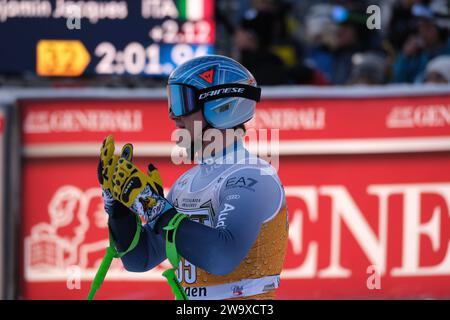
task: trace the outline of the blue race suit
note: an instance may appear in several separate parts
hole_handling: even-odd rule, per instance
[[[179,177],[166,197],[178,211],[187,215],[191,218],[183,220],[177,231],[176,244],[177,250],[182,257],[177,275],[190,300],[199,299],[230,299],[234,298],[269,299],[275,297],[275,291],[278,287],[286,250],[288,234],[287,210],[284,190],[273,167],[263,160],[249,154],[239,140],[232,152],[205,160]],[[172,216],[164,214],[157,222],[156,230],[152,231],[148,226],[144,226],[137,247],[121,258],[127,271],[140,272],[149,270],[161,263],[165,258],[165,240],[161,228],[166,225]],[[131,242],[136,228],[135,220],[131,215],[113,216],[108,221],[119,250],[125,250]]]

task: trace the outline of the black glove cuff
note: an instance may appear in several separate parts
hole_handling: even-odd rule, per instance
[[[163,228],[168,225],[168,224],[173,217],[177,214],[177,212],[175,208],[171,208],[165,212],[159,217],[156,220],[154,229],[157,234],[159,234],[163,233]]]
[[[110,216],[113,218],[121,218],[134,214],[130,209],[118,201],[116,200],[114,200],[111,209]]]

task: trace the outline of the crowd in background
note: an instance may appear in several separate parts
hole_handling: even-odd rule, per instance
[[[450,1],[446,0],[343,0],[319,1],[303,0],[299,1],[265,0],[248,0],[246,9],[241,7],[241,14],[233,21],[227,13],[231,1],[217,1],[217,12],[216,16],[219,30],[227,34],[229,41],[222,44],[222,50],[236,59],[249,68],[261,85],[299,84],[310,85],[350,85],[354,84],[371,85],[391,83],[450,83]],[[377,5],[380,10],[378,29],[370,29],[367,24],[367,20],[371,14],[366,11],[369,5]],[[221,42],[218,38],[218,50],[221,51]]]
[[[260,85],[373,85],[393,83],[450,83],[450,0],[215,0],[215,53],[233,57],[247,67],[254,75]],[[137,75],[100,75],[87,73],[80,77],[40,77],[28,72],[17,76],[0,74],[0,87],[7,85],[17,86],[90,87],[163,87],[168,77],[153,77]],[[366,9],[375,5],[379,10],[379,17],[376,12],[374,18],[379,20],[374,30],[368,27],[368,19],[375,13]]]

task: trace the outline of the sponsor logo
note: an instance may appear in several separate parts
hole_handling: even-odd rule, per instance
[[[368,184],[354,193],[354,188],[344,185],[291,185],[285,186],[287,200],[290,205],[289,243],[287,261],[281,275],[284,280],[309,279],[325,286],[339,278],[351,289],[357,279],[361,279],[361,287],[365,287],[366,268],[370,265],[376,266],[377,274],[417,286],[432,283],[438,278],[445,285],[450,272],[450,242],[448,226],[450,207],[450,182],[434,183],[414,183]],[[103,257],[105,249],[108,245],[107,232],[107,216],[103,209],[103,201],[100,187],[84,190],[72,185],[62,185],[54,190],[47,201],[37,197],[35,202],[47,209],[43,212],[37,211],[38,216],[25,234],[24,245],[24,279],[26,283],[66,282],[69,267],[75,265],[81,269],[81,281],[92,280]],[[171,266],[166,263],[144,273],[126,272],[120,260],[115,258],[107,277],[118,281],[127,280],[148,282],[161,281],[161,271]],[[383,289],[383,296],[392,295],[392,288],[387,283]],[[192,295],[205,295],[204,289],[197,286]],[[429,296],[439,296],[440,292],[429,290]],[[323,230],[323,232],[310,232],[310,230]],[[403,291],[402,295],[411,296]]]
[[[91,280],[95,274],[104,254],[104,250],[108,245],[108,240],[105,236],[105,229],[107,235],[107,221],[108,217],[103,210],[102,188],[92,188],[84,190],[72,185],[65,185],[57,188],[47,204],[48,212],[32,225],[30,232],[24,239],[24,276],[26,281],[69,281],[68,273],[73,275],[73,266],[79,268],[79,280]],[[119,261],[113,261],[108,276],[114,275],[127,276]],[[160,277],[159,271],[152,273],[155,279]]]
[[[243,286],[233,286],[232,289],[233,296],[242,296],[243,294]]]
[[[211,84],[213,83],[214,75],[214,68],[212,68],[199,74],[197,75],[201,78],[207,82]]]
[[[227,217],[229,212],[235,209],[235,207],[227,203],[224,204],[224,209],[220,212],[218,218],[218,222],[216,226],[216,228],[222,227],[226,227],[225,223],[226,217]]]
[[[24,122],[23,128],[25,134],[49,133],[72,132],[139,132],[143,130],[143,117],[141,111],[137,110],[123,110],[119,111],[101,110],[57,110],[53,111],[31,111],[27,113]]]
[[[165,206],[165,203],[162,201],[158,201],[151,209],[151,216],[149,217],[150,221],[154,219],[156,217],[161,213]]]
[[[433,127],[443,127],[450,126],[450,105],[421,105],[417,106],[402,106],[394,107],[388,115],[386,119],[386,126],[389,128],[410,128]]]
[[[189,297],[207,297],[207,288],[205,287],[186,287],[185,290],[186,295]]]
[[[276,289],[277,287],[276,283],[272,282],[274,283],[271,283],[267,285],[264,286],[263,291],[268,291]]]
[[[230,87],[228,88],[223,88],[203,93],[199,96],[199,100],[202,100],[208,97],[213,97],[221,94],[236,93],[244,93],[245,89],[245,88]]]
[[[236,200],[240,198],[240,195],[236,194],[232,195],[230,195],[226,197],[226,200]]]
[[[246,188],[251,190],[255,190],[252,187],[259,182],[256,179],[250,178],[241,177],[237,178],[236,177],[232,177],[227,180],[225,186],[226,184],[226,189],[231,188],[235,188],[237,187],[242,188]]]
[[[261,129],[298,130],[324,130],[326,127],[326,112],[325,108],[268,108],[266,109],[261,109],[257,110],[253,119],[246,124],[246,128]]]
[[[409,183],[407,184],[371,184],[366,187],[365,193],[373,202],[373,207],[365,206],[359,197],[355,199],[344,185],[325,185],[317,188],[312,186],[286,186],[285,190],[288,203],[294,198],[301,199],[306,206],[304,210],[291,210],[289,226],[289,240],[292,247],[293,256],[298,257],[302,254],[305,258],[294,267],[284,269],[282,275],[284,279],[316,278],[321,279],[339,279],[352,278],[362,266],[366,269],[367,265],[376,265],[381,276],[400,277],[428,277],[450,275],[450,246],[448,226],[448,215],[450,208],[450,183]],[[317,209],[325,196],[331,200],[331,219],[327,226],[319,227],[328,229],[326,237],[332,246],[326,250],[320,248],[320,240],[324,239],[317,235],[311,239],[304,236],[306,230],[316,223],[321,222],[321,214]],[[358,253],[363,257],[350,264],[345,264],[345,257],[351,245],[356,245]],[[342,236],[344,230],[348,230],[355,240],[349,240]],[[428,260],[433,251],[441,253],[433,260]],[[392,233],[393,225],[397,228],[402,237]],[[423,245],[424,240],[432,242],[432,247]],[[318,261],[328,261],[320,267]],[[394,204],[400,205],[402,209],[395,209]],[[366,212],[372,212],[370,217]],[[379,224],[375,228],[373,223]],[[391,260],[396,260],[395,265]]]
[[[195,208],[199,207],[201,203],[201,199],[199,198],[182,198],[180,207],[185,208]]]
[[[142,186],[142,185],[138,177],[132,177],[130,181],[125,188],[123,193],[122,195],[122,199],[127,202],[129,201],[129,198],[130,194],[134,189],[139,188]]]

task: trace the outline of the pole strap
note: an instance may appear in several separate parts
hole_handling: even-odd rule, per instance
[[[169,222],[167,226],[162,229],[166,231],[166,255],[168,259],[172,266],[172,268],[165,271],[163,275],[167,280],[175,296],[176,300],[189,300],[183,288],[180,284],[176,276],[175,272],[179,265],[180,260],[180,256],[177,251],[176,246],[176,236],[177,230],[180,224],[183,219],[187,218],[187,215],[181,213],[177,213]]]
[[[125,251],[121,252],[117,251],[114,239],[111,231],[109,227],[109,247],[106,248],[106,251],[102,261],[91,285],[91,288],[87,300],[92,300],[94,297],[97,291],[101,286],[109,269],[112,262],[113,258],[121,258],[126,254],[134,249],[137,245],[139,241],[140,236],[142,227],[141,221],[138,215],[135,215],[137,225],[135,234],[129,247]]]

